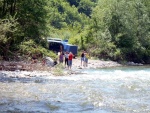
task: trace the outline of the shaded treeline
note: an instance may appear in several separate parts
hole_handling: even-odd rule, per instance
[[[119,61],[131,61],[145,63],[150,63],[150,0],[0,0],[0,55],[5,59],[9,59],[7,58],[11,55],[17,56],[26,54],[29,55],[36,53],[48,55],[50,53],[45,49],[40,49],[43,47],[47,48],[46,37],[53,37],[57,38],[68,39],[70,43],[75,44],[79,46],[79,50],[85,50],[89,52],[93,56],[97,57],[101,59],[109,59]]]

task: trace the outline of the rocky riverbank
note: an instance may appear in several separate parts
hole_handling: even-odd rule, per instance
[[[47,71],[52,70],[50,69],[54,66],[51,65],[50,66],[48,60],[47,63],[43,64],[43,62],[41,61],[35,63],[29,62],[23,62],[25,61],[17,62],[11,62],[1,61],[0,64],[0,70],[11,71],[19,70],[24,71],[32,71],[36,70],[41,71]],[[86,68],[100,68],[111,67],[115,67],[122,66],[122,65],[116,62],[112,61],[95,60],[90,59],[88,61],[88,66]],[[75,58],[77,59],[73,59],[73,62],[72,69],[84,68],[86,67],[82,66],[81,67],[81,62],[80,58]]]
[[[54,75],[54,71],[56,72],[55,67],[52,67],[41,64],[43,63],[32,64],[28,64],[21,62],[23,63],[10,63],[10,64],[7,62],[3,62],[3,65],[7,66],[7,70],[3,70],[3,68],[0,72],[0,77],[2,78],[7,76],[7,77],[24,78],[34,77],[47,76]],[[80,58],[75,58],[77,59],[73,59],[73,61],[72,70],[65,69],[59,70],[57,71],[61,71],[56,73],[58,74],[66,73],[62,75],[78,74],[81,73],[82,75],[82,71],[77,71],[80,69],[97,68],[115,67],[121,66],[122,65],[116,62],[110,61],[94,60],[89,59],[88,63],[88,67],[85,67],[81,66],[81,63]],[[10,68],[14,69],[13,71],[8,69],[11,67],[9,66],[13,66]],[[19,67],[16,67],[17,66]]]
[[[85,68],[100,68],[111,67],[115,67],[122,66],[122,65],[116,62],[112,61],[107,61],[99,60],[95,60],[89,59],[88,62],[88,66]],[[73,68],[83,68],[85,67],[81,66],[81,62],[80,58],[76,58],[78,59],[73,59]]]
[[[67,76],[79,74],[87,74],[83,72],[82,69],[97,68],[115,67],[122,66],[119,63],[111,61],[93,60],[89,59],[88,66],[89,67],[82,67],[81,64],[80,58],[76,58],[78,59],[73,59],[73,65],[71,70],[67,69],[68,68],[63,68],[64,66],[61,67],[57,66],[52,67],[50,66],[43,65],[42,61],[41,63],[39,62],[34,64],[30,63],[20,62],[5,62],[1,63],[6,67],[0,71],[0,82],[29,82],[33,80],[33,81],[37,82],[41,82],[41,76],[42,78],[45,77],[62,76]],[[12,69],[13,71],[9,70]],[[2,66],[1,68],[3,68]],[[63,69],[60,69],[61,68]]]

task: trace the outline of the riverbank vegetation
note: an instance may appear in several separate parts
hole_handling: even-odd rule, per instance
[[[60,38],[64,39],[68,39],[70,43],[78,45],[79,51],[84,50],[89,51],[90,55],[101,59],[108,59],[118,61],[131,61],[139,63],[150,63],[150,0],[0,0],[0,56],[5,60],[9,60],[10,56],[15,56],[15,57],[27,55],[31,56],[36,53],[41,57],[45,56],[49,56],[55,58],[55,54],[47,50],[48,46],[47,41],[47,37]]]

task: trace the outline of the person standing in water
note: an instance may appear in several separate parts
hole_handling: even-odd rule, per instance
[[[72,52],[70,52],[68,58],[68,67],[70,70],[72,66],[72,62],[73,56]]]

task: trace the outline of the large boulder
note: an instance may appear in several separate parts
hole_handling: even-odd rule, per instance
[[[54,66],[54,60],[53,59],[49,57],[45,57],[45,62],[47,66]]]

